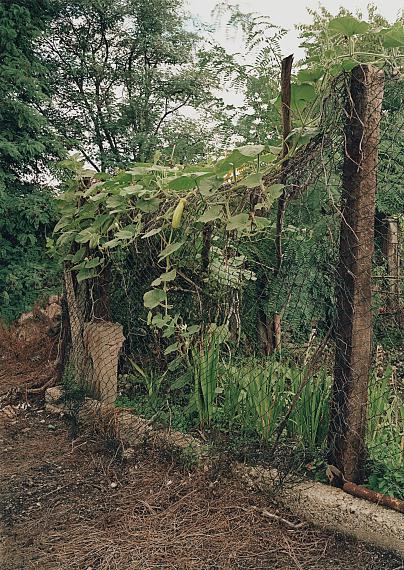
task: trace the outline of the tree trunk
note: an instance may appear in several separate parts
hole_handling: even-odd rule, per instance
[[[349,91],[346,104],[345,147],[343,174],[342,208],[340,238],[340,256],[336,294],[338,316],[336,326],[336,349],[329,433],[329,462],[341,470],[348,481],[361,482],[365,457],[365,434],[367,410],[368,381],[371,359],[372,326],[371,297],[371,279],[374,232],[375,201],[380,119],[384,80],[382,72],[370,66],[361,66],[352,71]]]

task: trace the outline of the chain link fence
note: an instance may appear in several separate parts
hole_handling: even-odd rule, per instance
[[[72,393],[92,398],[115,413],[138,415],[141,430],[145,420],[165,427],[173,438],[196,436],[223,458],[228,456],[323,478],[327,463],[337,467],[349,481],[369,482],[374,489],[402,498],[404,438],[403,386],[400,369],[402,356],[402,282],[400,278],[403,156],[403,79],[363,67],[336,78],[321,111],[321,125],[310,141],[282,164],[281,170],[264,176],[261,183],[237,181],[239,175],[237,163],[232,171],[233,183],[226,180],[214,195],[201,184],[198,192],[178,204],[177,214],[199,220],[198,231],[188,231],[186,223],[160,232],[154,221],[165,217],[163,201],[148,217],[149,231],[118,249],[110,249],[102,270],[93,279],[79,280],[73,266],[78,244],[65,268],[65,290],[60,355],[62,382]],[[81,189],[81,207],[86,208],[86,193]],[[137,183],[134,169],[128,192]],[[225,201],[231,187],[232,202]]]

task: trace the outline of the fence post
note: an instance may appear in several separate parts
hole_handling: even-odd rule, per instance
[[[388,281],[388,287],[387,308],[392,314],[397,323],[397,327],[401,328],[402,324],[402,319],[400,313],[400,258],[399,235],[399,219],[389,217],[386,221],[387,225],[387,231],[385,249],[386,249]]]
[[[339,468],[349,481],[361,482],[365,457],[365,437],[369,375],[371,362],[372,322],[371,301],[371,277],[374,242],[374,225],[379,135],[384,82],[383,72],[371,66],[358,66],[352,70],[345,109],[345,139],[339,262],[336,295],[337,307],[336,348],[328,443],[329,447],[329,462]]]

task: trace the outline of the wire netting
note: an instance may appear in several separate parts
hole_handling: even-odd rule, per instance
[[[401,496],[403,479],[404,419],[402,372],[402,281],[400,277],[403,155],[403,79],[386,75],[381,114],[377,106],[382,92],[367,85],[367,124],[354,100],[351,75],[336,78],[322,107],[319,132],[283,166],[285,212],[280,220],[278,200],[269,207],[262,188],[247,188],[241,183],[232,198],[238,210],[251,221],[250,231],[242,232],[215,219],[200,227],[175,254],[175,267],[161,253],[168,236],[152,232],[109,256],[108,263],[98,277],[78,284],[68,266],[65,272],[66,308],[62,343],[66,350],[64,380],[98,401],[168,428],[170,433],[194,435],[220,454],[276,466],[281,470],[309,472],[315,477],[324,478],[325,466],[338,456],[343,462],[365,454],[361,478],[387,494]],[[145,308],[145,295],[158,285],[170,288],[167,298]],[[183,215],[203,216],[203,203],[192,197]],[[279,173],[264,178],[265,188],[278,183]],[[225,183],[221,190],[224,196],[230,185]],[[349,152],[357,147],[357,159]],[[362,431],[353,433],[360,423]]]

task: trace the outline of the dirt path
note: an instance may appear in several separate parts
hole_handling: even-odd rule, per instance
[[[65,423],[48,415],[41,408],[17,409],[16,417],[3,423],[0,437],[1,455],[1,521],[2,535],[0,564],[1,570],[52,569],[102,570],[157,569],[274,569],[375,570],[401,568],[398,560],[374,551],[363,545],[307,528],[292,530],[270,522],[252,507],[265,508],[277,512],[264,497],[245,491],[237,483],[222,476],[218,482],[212,474],[189,474],[162,460],[151,461],[146,450],[128,463],[123,463],[88,438],[70,441]]]
[[[265,518],[262,508],[277,514],[276,506],[270,504],[267,497],[248,491],[237,482],[226,476],[226,472],[187,473],[178,466],[146,449],[138,450],[130,461],[122,462],[113,451],[104,449],[87,433],[72,441],[66,424],[63,420],[47,414],[39,401],[28,406],[15,401],[8,408],[0,396],[0,466],[0,570],[7,570],[175,570],[220,570],[224,569],[255,570],[390,570],[404,568],[398,559],[342,537],[323,533],[308,526],[293,529]],[[21,369],[8,353],[7,359],[0,360],[0,378],[10,378],[10,369]],[[0,395],[11,383],[0,381]],[[280,513],[293,522],[298,522],[287,513]],[[32,352],[24,357],[31,360],[36,357]]]

